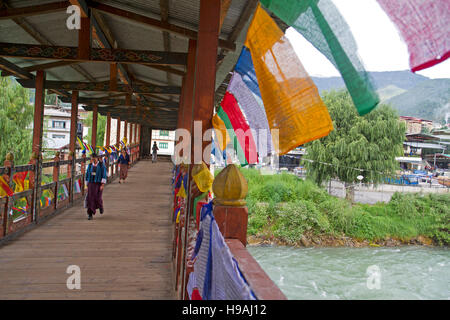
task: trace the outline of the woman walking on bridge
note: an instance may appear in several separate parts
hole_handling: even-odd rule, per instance
[[[122,149],[121,154],[118,159],[119,164],[120,168],[120,174],[119,183],[121,183],[121,179],[125,184],[125,178],[126,180],[130,161],[130,159],[129,155],[126,151],[126,149]]]
[[[152,147],[152,162],[156,162],[157,160],[157,152],[159,149],[156,144],[156,141],[154,141],[154,143]]]
[[[103,214],[104,210],[103,208],[102,193],[104,186],[107,181],[107,176],[106,167],[101,160],[100,162],[97,154],[93,153],[91,156],[92,161],[89,165],[86,172],[86,177],[85,179],[88,185],[87,201],[87,208],[88,220],[92,220],[94,214],[95,216],[96,209],[100,209],[100,214]]]

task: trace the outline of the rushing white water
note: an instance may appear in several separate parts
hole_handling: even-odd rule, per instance
[[[276,246],[247,246],[250,252],[270,277],[279,287],[289,299],[445,299],[450,300],[450,248],[433,248],[416,246],[355,248],[342,247],[338,248],[299,248]]]

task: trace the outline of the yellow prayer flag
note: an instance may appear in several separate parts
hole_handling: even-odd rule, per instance
[[[274,139],[274,147],[278,154],[283,155],[298,146],[310,141],[326,136],[333,129],[332,122],[327,109],[320,97],[317,88],[305,70],[287,38],[266,12],[259,6],[254,16],[248,31],[245,46],[250,50],[256,75],[269,124],[271,129],[278,129],[279,139]]]
[[[224,122],[219,116],[217,113],[213,116],[212,120],[212,124],[216,133],[217,143],[221,150],[222,151],[223,151],[227,148],[226,147],[230,141],[230,138],[228,134],[226,126]]]
[[[205,192],[209,190],[212,190],[212,185],[214,180],[213,176],[208,168],[205,163],[203,163],[197,167],[196,168],[196,164],[192,170],[192,176],[198,188],[201,192]]]
[[[182,182],[181,186],[177,194],[178,197],[187,198],[186,192],[184,186],[184,182]]]

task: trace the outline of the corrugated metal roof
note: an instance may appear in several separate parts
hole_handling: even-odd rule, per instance
[[[405,142],[402,144],[407,145],[413,147],[419,148],[434,149],[444,149],[446,148],[438,144],[425,143],[415,142]]]
[[[18,23],[11,20],[0,20],[0,42],[35,44],[50,44],[64,46],[78,46],[78,30],[70,30],[65,26],[68,15],[64,10],[59,12],[19,18],[18,22],[24,22],[22,28]],[[124,18],[97,11],[107,25],[119,48],[130,49],[164,51],[163,31]],[[109,80],[109,63],[86,62],[67,66],[57,67],[47,70],[47,80],[86,81],[92,79],[97,82]],[[194,31],[198,31],[200,0],[168,0],[168,22]],[[160,85],[181,85],[182,77],[176,74],[172,74],[146,66],[134,64],[128,66],[130,78]],[[125,1],[111,0],[102,0],[101,3],[159,20],[161,16],[160,0],[129,0]],[[229,8],[221,29],[220,38],[225,40],[232,34],[246,7],[250,4],[255,5],[256,0],[233,0]],[[239,54],[242,43],[245,38],[246,29],[245,27],[241,35],[237,40],[237,52],[228,52],[217,73],[216,87],[219,87],[233,67]],[[187,52],[188,42],[187,38],[169,33],[170,52]],[[11,0],[4,2],[11,8],[32,6],[55,2],[57,0]],[[26,67],[51,62],[51,60],[25,59],[17,59],[10,58],[6,59],[22,67]],[[90,97],[97,97],[108,96],[107,92],[81,92],[79,96]],[[164,96],[173,100],[178,101],[177,97]],[[31,35],[25,29],[32,30],[35,35]],[[182,67],[172,67],[175,69],[184,71]],[[223,90],[216,93],[223,96]],[[172,122],[174,128],[176,123]],[[95,41],[92,46],[96,46]]]

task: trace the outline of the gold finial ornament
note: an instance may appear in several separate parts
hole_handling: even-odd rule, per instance
[[[248,185],[246,180],[238,168],[233,164],[229,164],[226,168],[221,171],[216,177],[212,186],[215,198],[214,199],[214,205],[231,206],[245,206],[246,204],[245,198],[248,192]]]
[[[13,153],[12,152],[8,152],[10,153],[7,153],[6,158],[7,161],[13,161],[14,157]]]

